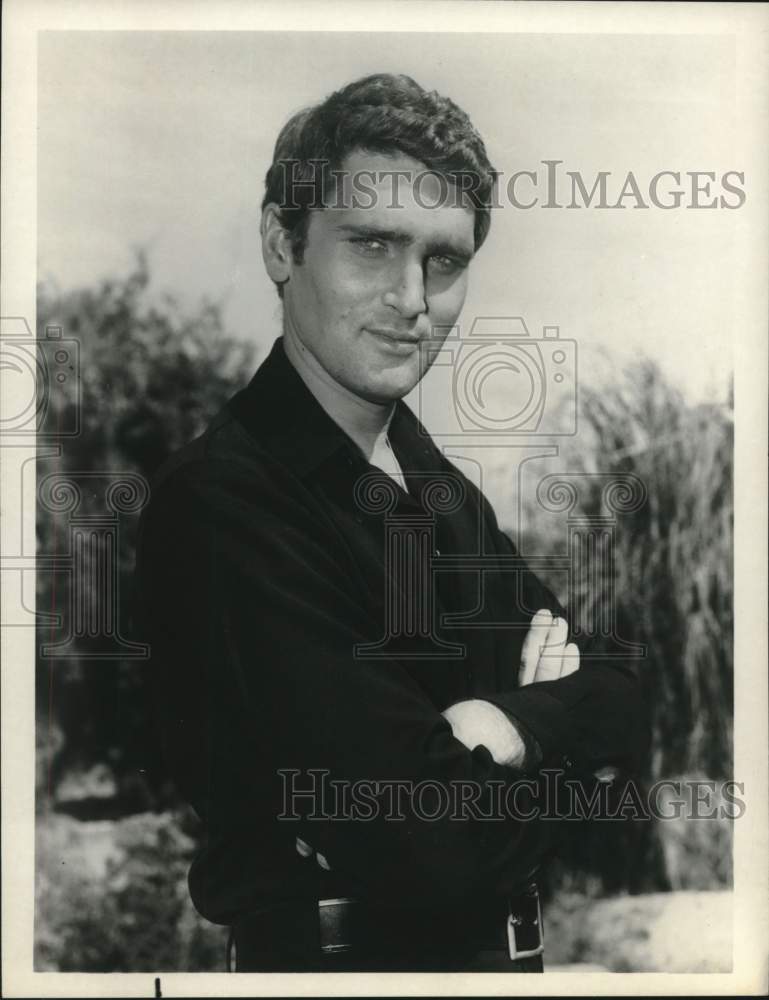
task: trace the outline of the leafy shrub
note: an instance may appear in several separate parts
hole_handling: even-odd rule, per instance
[[[38,820],[35,966],[37,970],[97,972],[132,971],[224,971],[226,929],[208,924],[193,911],[187,890],[186,875],[196,844],[183,830],[179,814],[144,814],[116,822],[80,823],[58,815]]]

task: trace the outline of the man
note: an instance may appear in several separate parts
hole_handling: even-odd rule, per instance
[[[548,768],[581,774],[628,755],[635,722],[635,681],[623,668],[580,662],[558,602],[517,557],[485,498],[440,452],[402,399],[422,378],[464,304],[470,261],[487,236],[494,175],[482,141],[461,109],[406,77],[382,74],[352,83],[289,121],[279,136],[263,202],[262,237],[264,264],[283,301],[283,333],[247,388],[236,395],[204,435],[173,458],[158,477],[142,531],[140,575],[168,755],[180,788],[205,823],[205,845],[190,874],[190,894],[204,917],[232,926],[238,971],[542,969],[541,930],[532,875],[556,844],[560,825],[531,809]],[[397,548],[406,537],[427,540],[433,551]],[[483,557],[489,565],[461,570],[464,557]],[[461,558],[452,572],[439,570],[446,557]],[[461,808],[443,808],[458,788]],[[393,607],[405,616],[394,631]]]

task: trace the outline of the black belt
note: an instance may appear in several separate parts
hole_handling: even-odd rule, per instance
[[[540,904],[536,884],[532,883],[521,893],[496,902],[440,909],[377,905],[347,897],[308,902],[277,903],[238,921],[231,929],[230,944],[235,946],[237,971],[458,971],[470,964],[479,953],[496,952],[507,955],[503,967],[508,971],[542,971],[543,936]]]

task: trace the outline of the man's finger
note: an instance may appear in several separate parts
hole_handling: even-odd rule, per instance
[[[546,642],[540,654],[534,677],[534,682],[549,681],[560,678],[562,669],[563,656],[568,636],[568,626],[564,618],[554,617],[546,638]]]
[[[301,856],[306,858],[315,854],[317,864],[323,869],[328,871],[332,870],[325,856],[320,853],[316,853],[312,847],[307,842],[296,836],[296,850]]]
[[[539,609],[532,618],[529,630],[524,640],[519,671],[519,685],[524,686],[533,682],[540,656],[541,647],[545,644],[549,628],[552,623],[552,613],[546,609]]]
[[[578,647],[573,643],[568,643],[565,648],[563,658],[563,663],[561,673],[561,677],[567,676],[577,671],[580,665],[580,655]]]
[[[314,849],[308,844],[300,838],[296,836],[296,851],[303,857],[309,857],[314,853]]]

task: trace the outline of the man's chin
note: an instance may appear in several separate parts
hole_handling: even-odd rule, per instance
[[[381,404],[393,403],[407,396],[419,382],[421,376],[411,373],[404,373],[402,377],[384,377],[375,384],[368,385],[366,397],[373,402]]]

